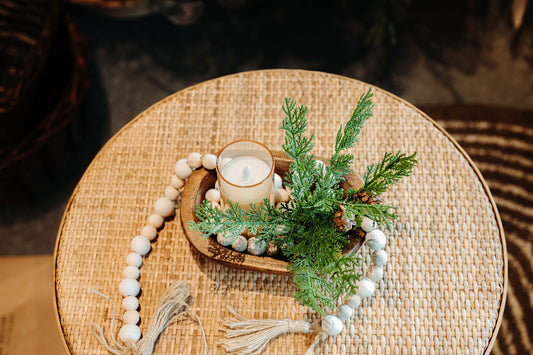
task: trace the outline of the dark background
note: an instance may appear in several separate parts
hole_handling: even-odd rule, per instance
[[[80,119],[81,131],[73,149],[58,152],[56,166],[48,171],[46,178],[27,170],[38,191],[23,195],[0,208],[0,255],[18,254],[51,253],[62,214],[73,188],[100,147],[125,124],[149,106],[170,94],[196,83],[223,75],[249,70],[273,68],[295,68],[324,71],[358,79],[385,89],[419,106],[430,104],[481,103],[524,110],[533,109],[533,61],[531,13],[529,9],[519,30],[514,30],[511,21],[511,5],[503,1],[448,1],[444,2],[379,0],[366,2],[358,1],[183,1],[180,8],[136,18],[111,18],[102,15],[103,11],[66,3],[64,11],[77,26],[86,48],[89,77],[89,87]]]

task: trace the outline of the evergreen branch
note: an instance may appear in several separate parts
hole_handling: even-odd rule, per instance
[[[346,149],[353,148],[358,141],[358,136],[363,127],[365,122],[372,116],[372,112],[374,105],[371,100],[373,96],[371,87],[366,93],[361,96],[351,118],[346,124],[343,131],[342,124],[337,134],[335,145],[335,152],[338,153]]]
[[[224,213],[218,208],[212,206],[205,200],[196,208],[196,216],[199,218],[200,222],[188,221],[188,228],[194,231],[200,231],[202,236],[206,238],[213,234],[225,233],[229,239],[230,236],[236,238],[247,229],[253,234],[257,234],[259,238],[269,241],[275,237],[280,225],[284,226],[285,220],[282,213],[271,206],[267,200],[262,203],[250,205],[249,211],[244,210],[240,205],[229,202],[229,207]]]
[[[380,163],[376,163],[369,166],[363,176],[364,186],[359,190],[366,192],[370,195],[377,196],[388,190],[390,186],[398,181],[403,177],[411,175],[417,162],[416,157],[416,152],[409,156],[399,152],[394,154],[386,152]]]

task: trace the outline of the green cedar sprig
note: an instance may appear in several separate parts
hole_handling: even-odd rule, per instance
[[[398,181],[403,177],[411,175],[417,162],[416,157],[416,152],[411,155],[407,155],[400,152],[394,153],[386,152],[380,163],[373,164],[367,167],[366,172],[363,174],[364,186],[360,189],[372,196],[378,196],[387,191],[390,186]]]

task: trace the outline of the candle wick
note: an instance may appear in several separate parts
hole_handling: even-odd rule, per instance
[[[252,171],[250,166],[246,164],[242,170],[241,175],[241,179],[243,182],[244,183],[248,182],[250,180],[251,174]]]

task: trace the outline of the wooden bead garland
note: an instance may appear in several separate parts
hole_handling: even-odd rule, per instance
[[[165,188],[164,197],[159,198],[154,205],[155,213],[149,216],[147,223],[141,230],[141,234],[131,239],[131,252],[126,258],[127,265],[124,269],[124,278],[119,285],[119,291],[124,297],[122,303],[124,324],[119,331],[119,338],[127,345],[135,344],[142,336],[140,329],[137,325],[140,320],[138,311],[139,303],[137,296],[140,292],[140,285],[138,279],[143,261],[142,256],[146,256],[151,249],[150,242],[156,240],[157,230],[163,226],[165,218],[171,216],[175,210],[176,203],[181,193],[180,189],[184,186],[188,177],[192,174],[193,170],[202,166],[209,170],[216,169],[217,157],[211,153],[203,156],[198,153],[190,153],[187,159],[180,159],[174,166],[174,172],[169,185]],[[343,321],[348,321],[353,315],[355,310],[361,303],[361,299],[372,295],[375,289],[374,281],[380,280],[383,276],[383,270],[382,266],[386,264],[388,258],[387,254],[383,249],[386,243],[386,237],[380,230],[376,229],[376,223],[365,217],[362,222],[361,228],[367,233],[367,240],[374,251],[372,258],[373,264],[369,269],[367,275],[359,281],[357,294],[348,296],[345,304],[340,305],[335,315],[328,315],[321,321],[321,327],[324,334],[335,336],[342,332],[344,327]],[[233,249],[240,252],[247,251],[255,255],[262,255],[267,250],[267,244],[253,237],[248,240],[242,235],[235,238],[228,238],[219,234],[216,241],[225,246],[232,245]],[[283,189],[282,178],[275,173],[274,182],[276,190],[276,203],[291,201],[291,190]],[[206,199],[212,204],[220,208],[226,208],[222,203],[219,192],[216,188],[209,190],[206,194]],[[312,347],[316,346],[316,340]]]

